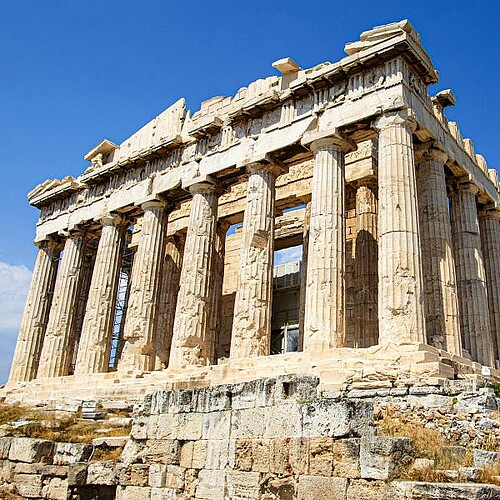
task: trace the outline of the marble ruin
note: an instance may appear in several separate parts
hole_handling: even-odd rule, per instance
[[[40,210],[35,242],[39,250],[7,386],[2,393],[18,400],[48,400],[61,397],[142,396],[153,389],[190,388],[288,374],[317,375],[321,387],[344,388],[367,382],[486,377],[498,380],[500,364],[500,189],[498,175],[474,149],[471,139],[462,138],[458,124],[447,120],[444,109],[456,103],[451,89],[429,96],[428,85],[438,82],[438,74],[410,22],[404,21],[373,28],[345,47],[346,58],[304,69],[288,57],[272,64],[279,75],[256,80],[230,97],[214,97],[202,103],[200,111],[190,114],[182,98],[119,145],[105,139],[84,157],[91,164],[79,177],[45,181],[29,193],[29,202]],[[298,255],[302,244],[302,259],[274,266],[276,252],[292,247]]]

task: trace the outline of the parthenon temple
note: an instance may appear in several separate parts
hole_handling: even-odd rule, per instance
[[[8,383],[2,393],[22,399],[124,394],[142,395],[154,388],[193,387],[255,378],[256,374],[316,374],[324,387],[343,387],[368,380],[446,379],[484,377],[500,379],[500,188],[498,175],[474,149],[472,140],[462,137],[458,124],[447,119],[444,109],[456,103],[451,89],[429,95],[428,86],[438,82],[438,74],[411,23],[404,21],[373,28],[345,46],[346,58],[304,69],[290,57],[273,62],[275,75],[254,81],[228,97],[217,96],[202,102],[199,110],[191,114],[181,98],[119,145],[105,139],[84,155],[90,166],[79,176],[45,181],[28,194],[30,204],[40,209],[35,241],[38,251]]]

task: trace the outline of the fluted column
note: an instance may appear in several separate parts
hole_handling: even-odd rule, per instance
[[[97,251],[82,328],[76,361],[75,375],[104,372],[108,372],[111,343],[114,321],[122,251],[125,228],[122,217],[115,215],[109,215],[101,218],[102,230]]]
[[[469,352],[473,360],[485,365],[493,365],[493,348],[491,340],[491,335],[485,272],[481,247],[476,199],[478,188],[470,183],[463,183],[450,193],[450,208],[458,293],[459,300],[460,324],[462,335],[463,348]]]
[[[500,360],[500,210],[496,208],[485,208],[479,212],[479,220],[482,250],[486,275],[491,333],[494,356],[495,360]]]
[[[153,370],[155,365],[156,330],[158,310],[158,303],[161,287],[162,270],[166,237],[168,213],[164,202],[157,200],[151,200],[140,204],[143,212],[140,237],[136,254],[133,262],[130,292],[127,309],[123,337],[123,348],[118,365],[118,371],[136,370],[147,371]]]
[[[181,274],[181,283],[177,302],[169,367],[179,368],[185,365],[207,365],[210,361],[209,357],[210,307],[210,289],[213,285],[212,274],[212,260],[216,236],[216,229],[218,206],[218,193],[216,187],[208,181],[191,186],[189,191],[193,194]]]
[[[424,302],[427,337],[429,344],[457,355],[461,355],[461,340],[458,307],[458,298],[451,229],[444,166],[447,160],[446,153],[430,145],[426,144],[417,150],[417,171],[416,175],[418,194],[419,218],[421,234],[421,244],[423,264]]]
[[[275,183],[279,170],[275,167],[265,163],[255,163],[248,166],[247,194],[242,235],[242,246],[239,263],[238,282],[235,300],[230,356],[232,358],[239,358],[268,355],[270,350],[273,272],[274,226],[275,216]]]
[[[379,344],[386,344],[410,342],[426,342],[423,299],[422,267],[415,170],[412,135],[415,123],[402,111],[388,114],[379,118],[374,125],[379,133],[378,185],[379,201],[379,287],[378,291],[379,337]]]
[[[61,247],[59,243],[53,240],[45,240],[37,244],[39,248],[28,295],[20,327],[8,383],[27,382],[36,377],[41,350],[45,333],[52,300]]]
[[[305,326],[306,295],[307,283],[307,266],[308,256],[309,234],[311,203],[309,201],[306,205],[304,217],[303,239],[302,246],[302,259],[301,264],[300,285],[299,308],[299,340],[298,351],[303,351],[303,347]]]
[[[155,370],[162,370],[168,366],[171,346],[177,299],[179,290],[181,270],[185,239],[185,233],[180,233],[168,238],[166,246],[163,268],[157,325]]]
[[[82,265],[85,254],[85,249],[87,238],[85,233],[78,231],[72,231],[67,236],[57,275],[53,298],[38,368],[37,378],[64,376],[68,374],[74,351],[74,330],[82,270]]]
[[[312,185],[309,231],[309,241],[307,257],[307,276],[303,347],[304,351],[317,352],[344,345],[345,341],[345,248],[346,244],[345,221],[345,182],[344,153],[347,149],[347,142],[339,136],[333,136],[313,141],[310,146],[314,154],[314,165]]]
[[[359,181],[356,190],[356,229],[354,271],[354,278],[356,290],[356,309],[354,317],[355,341],[356,347],[369,347],[378,343],[378,300],[377,296],[378,284],[378,254],[377,231],[378,224],[377,195],[377,187],[374,179],[367,178]]]
[[[213,259],[213,285],[210,292],[211,307],[210,338],[209,358],[213,364],[217,362],[217,350],[219,342],[219,337],[222,321],[222,296],[223,290],[224,268],[225,252],[226,234],[230,225],[226,220],[220,220],[217,225],[217,233]]]

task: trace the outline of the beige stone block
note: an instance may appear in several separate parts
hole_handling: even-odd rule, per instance
[[[344,478],[314,476],[300,476],[298,487],[298,500],[346,500],[348,480]],[[362,499],[364,500],[364,497],[359,497],[358,500]]]
[[[52,462],[57,465],[69,465],[74,463],[87,461],[91,455],[93,450],[92,445],[76,443],[56,443],[55,448],[55,454]]]
[[[190,498],[190,499],[195,497],[196,491],[199,481],[198,477],[199,471],[195,469],[187,469],[185,473],[185,479],[184,494],[185,498]]]
[[[252,471],[262,472],[266,472],[270,471],[270,461],[271,457],[272,441],[268,439],[256,439],[252,441]]]
[[[102,462],[91,462],[88,467],[87,476],[87,483],[91,485],[112,485],[116,484],[115,463],[111,461],[106,461]]]
[[[118,486],[116,492],[116,500],[149,500],[151,495],[151,487],[127,486]]]
[[[235,468],[242,471],[250,471],[252,468],[252,441],[248,439],[237,439],[235,445]]]
[[[324,437],[322,438],[311,438],[309,445],[309,474],[317,476],[332,476],[333,468],[333,451],[332,447],[333,443],[333,438]]]
[[[9,452],[9,460],[29,463],[38,462],[42,462],[46,463],[52,460],[54,453],[54,443],[51,441],[28,438],[16,438],[12,440]]]
[[[0,460],[2,460],[7,459],[9,454],[10,448],[12,441],[15,438],[9,437],[1,437],[0,440]]]
[[[347,497],[343,497],[349,500],[379,500],[385,498],[384,496],[387,486],[385,482],[381,481],[369,481],[362,479],[358,479],[351,482],[350,483],[347,490]]]
[[[225,476],[226,472],[221,470],[200,470],[198,477],[199,481],[196,490],[196,499],[217,500],[224,500],[225,482]]]
[[[123,486],[145,486],[148,484],[149,472],[149,466],[145,464],[131,464],[127,465],[123,464],[118,464],[116,467],[117,483]]]
[[[228,465],[229,457],[229,440],[208,440],[206,448],[206,458],[205,469],[224,469]]]
[[[16,474],[13,479],[15,485],[19,494],[20,495],[25,498],[37,498],[41,497],[42,483],[42,479],[41,475],[35,474]]]
[[[231,411],[217,411],[203,414],[203,420],[202,439],[210,440],[219,439],[229,439],[231,422]]]
[[[226,481],[228,496],[231,500],[248,500],[261,498],[260,493],[260,478],[261,474],[257,472],[228,471],[227,474],[227,481]]]
[[[334,440],[332,445],[333,455],[333,459],[334,475],[339,477],[354,478],[360,478],[360,465],[359,461],[360,445],[360,438],[351,438],[347,439]]]
[[[290,474],[291,469],[290,462],[290,447],[291,439],[285,438],[287,439],[273,439],[271,442],[270,469],[273,473],[280,474]]]
[[[167,468],[165,483],[166,487],[178,490],[182,490],[184,487],[184,478],[185,470],[183,467],[172,465],[168,465]]]
[[[300,406],[296,404],[290,405],[281,405],[272,407],[268,409],[265,430],[263,436],[269,438],[300,437],[302,431],[300,413]]]
[[[292,438],[289,442],[289,459],[290,467],[294,475],[300,475],[307,474],[309,466],[309,438]]]
[[[149,474],[148,485],[157,488],[161,488],[165,486],[166,480],[167,469],[167,465],[163,464],[151,464],[149,467]]]
[[[172,439],[150,439],[146,441],[144,456],[147,461],[152,461],[167,464],[171,464],[175,465],[179,464],[180,452],[180,444],[178,440]]]
[[[264,407],[265,408],[253,408],[233,411],[231,419],[231,437],[236,439],[241,438],[260,438],[265,435],[267,426],[271,419],[269,418],[273,409]]]
[[[199,413],[180,413],[176,414],[168,414],[160,415],[158,419],[158,425],[156,437],[160,439],[196,440],[201,439],[203,426],[203,414]]]
[[[184,500],[185,496],[181,493],[178,493],[175,489],[167,488],[163,488],[151,487],[151,500]]]
[[[49,479],[48,483],[42,489],[42,497],[51,500],[67,500],[68,496],[68,479],[56,478]]]

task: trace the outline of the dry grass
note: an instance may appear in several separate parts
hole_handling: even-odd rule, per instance
[[[11,488],[7,487],[0,487],[0,498],[3,500],[23,500],[24,497],[22,497],[13,491]]]
[[[2,404],[0,407],[0,423],[3,424],[22,419],[30,420],[28,424],[12,429],[10,434],[17,437],[27,437],[50,440],[58,442],[67,442],[90,443],[94,438],[101,437],[126,435],[130,433],[130,426],[126,427],[113,425],[105,421],[84,421],[80,419],[78,414],[61,416],[53,412],[37,410],[33,410],[20,406],[15,406]]]
[[[498,479],[496,478],[500,477],[500,464],[494,464],[484,469],[481,475],[481,482],[486,483],[491,483],[498,484],[500,483]]]
[[[112,448],[106,447],[100,447],[94,449],[93,455],[91,459],[93,461],[117,461],[121,454],[123,447]]]

